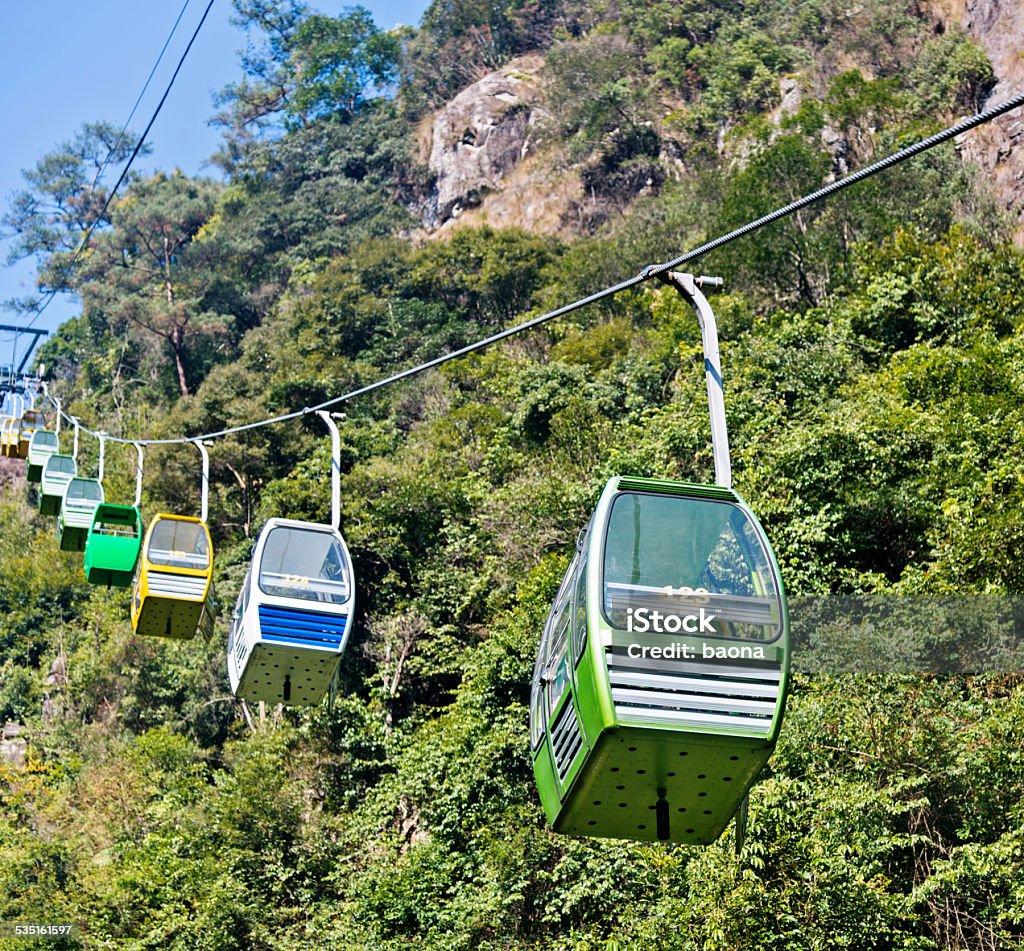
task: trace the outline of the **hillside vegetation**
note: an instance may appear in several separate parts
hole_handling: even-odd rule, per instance
[[[227,690],[224,618],[212,640],[176,643],[132,636],[126,591],[91,589],[7,465],[0,480],[0,720],[25,724],[25,762],[0,761],[0,921],[81,921],[88,929],[66,947],[618,951],[626,949],[996,949],[1020,947],[1024,930],[1024,684],[1019,677],[797,676],[778,750],[752,794],[746,852],[737,860],[732,830],[707,849],[561,837],[546,829],[530,771],[527,705],[537,639],[578,532],[611,474],[713,480],[700,337],[692,311],[669,289],[651,283],[344,407],[342,526],[356,565],[361,604],[335,704],[314,709],[246,708]],[[93,122],[33,169],[4,219],[20,254],[38,260],[41,287],[78,293],[83,309],[42,350],[53,390],[84,423],[123,436],[192,436],[311,405],[615,282],[781,205],[980,106],[995,80],[985,54],[958,30],[936,31],[909,0],[758,0],[434,2],[418,28],[382,33],[359,7],[324,17],[295,0],[234,0],[250,40],[237,82],[220,96],[222,180],[168,173],[132,178],[80,255],[72,253],[106,194],[88,189],[117,132]],[[1024,593],[1024,266],[982,180],[949,149],[934,151],[697,263],[726,282],[712,301],[719,319],[735,485],[767,527],[790,593]],[[464,228],[430,241],[419,218],[433,183],[415,156],[419,123],[467,84],[522,53],[540,53],[551,124],[542,157],[581,178],[592,198],[572,240],[496,227]],[[220,438],[211,449],[217,584],[228,614],[260,527],[271,515],[324,520],[329,509],[328,435],[316,418]],[[181,444],[147,451],[143,513],[199,510],[199,454]],[[108,450],[107,498],[131,500],[134,453],[116,445]],[[802,91],[797,104],[781,110],[782,85]]]

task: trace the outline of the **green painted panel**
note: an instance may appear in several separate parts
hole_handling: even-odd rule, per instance
[[[89,533],[85,552],[84,567],[87,580],[93,584],[110,586],[127,587],[131,585],[142,542],[142,530],[140,512],[132,506],[102,504],[97,508]]]

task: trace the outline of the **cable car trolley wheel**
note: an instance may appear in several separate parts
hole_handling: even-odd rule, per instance
[[[256,544],[253,559],[234,610],[227,654],[229,679],[233,694],[243,699],[295,705],[317,705],[326,694],[348,640],[355,606],[354,574],[348,549],[339,530],[328,525],[273,517],[266,523]]]
[[[547,619],[533,675],[530,710],[532,759],[538,791],[549,822],[556,831],[580,835],[707,844],[717,839],[738,809],[776,744],[785,706],[789,664],[788,614],[775,556],[759,522],[740,497],[730,488],[615,476],[607,484]]]
[[[213,549],[207,525],[203,519],[159,513],[148,528],[132,593],[131,618],[134,631],[139,635],[191,639],[201,630],[207,638],[211,635],[216,619],[216,603],[213,584]]]

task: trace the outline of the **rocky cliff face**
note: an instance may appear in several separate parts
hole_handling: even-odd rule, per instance
[[[549,118],[542,106],[539,74],[544,62],[538,55],[515,60],[469,86],[433,116],[429,137],[428,167],[435,177],[434,191],[421,216],[427,228],[434,231],[455,220],[482,217],[478,210],[486,197],[489,216],[497,226],[515,225],[545,231],[543,220],[547,215],[542,184],[535,181],[531,190],[539,196],[533,199],[523,187],[523,175],[516,172],[535,152]]]
[[[542,57],[533,55],[519,58],[468,87],[430,118],[421,140],[422,158],[434,176],[434,187],[428,200],[418,209],[426,232],[441,236],[457,223],[522,228],[536,232],[571,236],[584,226],[579,218],[589,199],[579,173],[540,151],[551,120],[542,103]],[[920,0],[920,12],[940,30],[959,25],[979,42],[993,63],[998,82],[988,101],[995,104],[1024,89],[1024,0]],[[963,158],[979,165],[992,182],[996,199],[1014,219],[1018,244],[1024,243],[1024,115],[1024,108],[964,136],[957,144]],[[780,105],[773,118],[794,111],[800,100],[798,81],[791,78],[783,79]],[[837,175],[846,171],[841,141],[824,141],[836,160]]]
[[[928,6],[931,16],[945,27],[958,24],[979,42],[991,60],[998,82],[987,101],[994,106],[1024,89],[1024,2],[1020,0],[931,0]],[[968,133],[958,144],[962,157],[979,165],[992,181],[996,198],[1016,223],[1015,239],[1019,245],[1024,243],[1024,109],[1018,109],[994,122]]]

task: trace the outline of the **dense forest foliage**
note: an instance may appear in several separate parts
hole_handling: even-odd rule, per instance
[[[342,524],[359,576],[360,608],[335,704],[309,709],[243,707],[227,690],[224,618],[209,643],[133,637],[126,592],[86,586],[79,557],[59,552],[51,525],[28,506],[24,480],[8,462],[0,475],[0,719],[25,725],[25,762],[0,762],[0,921],[78,921],[88,929],[65,947],[296,949],[990,949],[1019,947],[1024,933],[1024,685],[1019,676],[796,676],[778,750],[752,794],[746,851],[737,860],[732,831],[707,849],[568,838],[546,829],[529,766],[527,699],[537,638],[577,535],[611,474],[713,479],[699,332],[692,311],[667,287],[644,285],[505,344],[345,405]],[[598,289],[772,209],[977,108],[995,83],[986,54],[958,30],[937,31],[910,0],[711,0],[435,0],[418,28],[383,33],[360,7],[325,17],[296,0],[234,0],[247,40],[238,81],[218,97],[222,178],[135,174],[77,255],[75,251],[128,152],[111,125],[91,122],[32,169],[3,220],[18,255],[38,261],[40,288],[76,293],[83,308],[42,350],[53,390],[84,423],[122,436],[191,436],[311,405]],[[736,487],[766,525],[790,593],[1024,593],[1024,264],[980,176],[950,149],[934,151],[697,263],[726,282],[712,301],[719,319]],[[415,147],[418,124],[468,83],[523,53],[541,53],[551,123],[543,159],[581,175],[595,201],[572,240],[493,227],[464,228],[430,241],[418,223],[432,185]],[[217,582],[225,608],[234,601],[261,524],[272,515],[324,520],[329,507],[328,438],[316,419],[219,438],[211,449]],[[199,455],[181,444],[148,451],[143,514],[198,509]],[[116,445],[107,452],[107,498],[131,499],[134,455]],[[799,109],[780,113],[781,82],[803,90]]]

